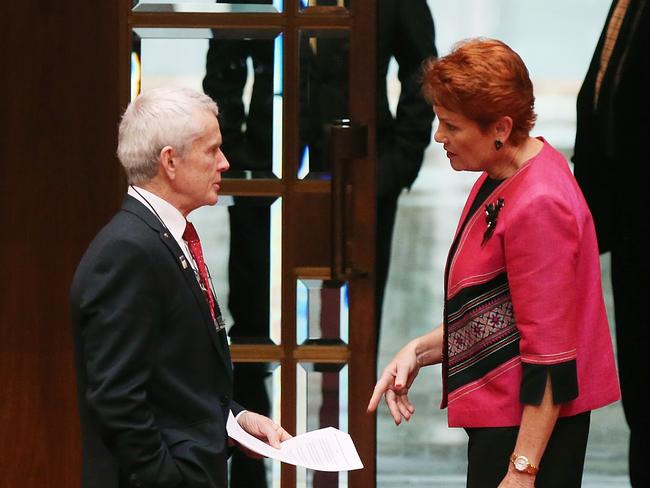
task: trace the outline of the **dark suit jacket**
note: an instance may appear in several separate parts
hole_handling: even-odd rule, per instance
[[[126,196],[123,207],[91,243],[76,271],[71,291],[71,301],[77,362],[79,406],[83,433],[83,488],[161,487],[226,488],[226,465],[227,453],[226,414],[230,408],[236,415],[242,408],[231,401],[232,383],[231,361],[224,331],[216,332],[208,307],[191,267],[184,269],[179,258],[182,254],[180,247],[149,209],[130,196]]]
[[[595,83],[606,31],[615,3],[611,9],[577,100],[577,130],[574,156],[575,174],[594,216],[601,253],[610,250],[613,240],[647,233],[650,227],[647,215],[647,187],[650,180],[650,0],[631,0],[600,89],[598,104],[594,106]]]
[[[377,120],[378,182],[377,194],[379,198],[390,196],[396,199],[403,188],[410,188],[417,176],[423,161],[424,151],[430,142],[434,115],[431,105],[423,99],[421,88],[422,62],[436,56],[434,23],[426,0],[379,0],[377,7]],[[395,116],[391,114],[388,103],[386,77],[389,63],[393,56],[399,65],[398,77],[402,85]]]

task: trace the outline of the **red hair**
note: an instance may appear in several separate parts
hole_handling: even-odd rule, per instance
[[[509,116],[513,121],[513,126],[510,136],[510,141],[517,146],[526,139],[535,122],[533,86],[527,69],[519,55],[503,42],[497,40],[480,38],[462,41],[455,46],[450,54],[439,59],[431,59],[425,64],[423,72],[423,92],[426,99],[434,105],[440,105],[452,111],[460,113],[476,122],[484,130],[501,116]]]

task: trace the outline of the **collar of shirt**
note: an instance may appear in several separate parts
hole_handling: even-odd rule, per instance
[[[186,220],[178,209],[168,202],[155,194],[137,186],[130,185],[127,193],[138,200],[161,220],[163,224],[170,232],[189,261],[195,265],[188,247],[182,236],[185,230]]]

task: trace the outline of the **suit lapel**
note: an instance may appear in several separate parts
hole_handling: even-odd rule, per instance
[[[127,194],[121,208],[139,217],[160,236],[161,242],[166,246],[180,270],[187,285],[190,289],[201,312],[204,325],[208,328],[208,333],[215,348],[227,368],[228,374],[232,378],[232,366],[224,329],[218,333],[211,315],[208,302],[198,283],[193,269],[176,241],[169,231],[165,228],[155,215],[139,201]]]

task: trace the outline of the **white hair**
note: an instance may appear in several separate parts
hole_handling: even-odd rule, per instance
[[[208,96],[203,93],[186,88],[172,87],[161,87],[144,91],[132,101],[124,112],[119,128],[117,155],[125,170],[129,184],[142,184],[157,176],[160,153],[165,146],[171,146],[183,156],[190,147],[194,139],[200,134],[202,127],[197,123],[196,113],[204,109],[218,116],[217,104]]]

